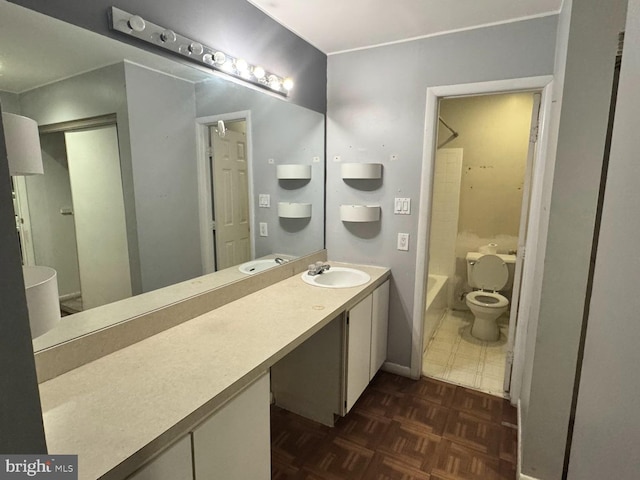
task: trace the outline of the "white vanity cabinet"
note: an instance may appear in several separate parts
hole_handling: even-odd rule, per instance
[[[193,468],[191,446],[191,436],[187,435],[169,448],[152,461],[130,476],[129,475],[128,480],[193,480]]]
[[[373,378],[385,361],[387,357],[388,326],[389,306],[389,289],[390,281],[388,280],[374,291],[373,294],[371,345],[370,380]]]
[[[343,414],[348,413],[367,386],[386,358],[389,296],[389,282],[388,280],[346,313],[346,350],[345,401]]]
[[[126,480],[193,480],[194,476],[200,480],[223,480],[236,479],[271,480],[270,453],[270,386],[269,373],[266,373],[225,404],[195,429],[142,468],[130,476]]]
[[[276,405],[305,417],[329,426],[334,425],[336,415],[346,415],[367,386],[386,358],[389,291],[388,280],[352,308],[338,316],[271,367],[271,386]]]
[[[266,373],[216,412],[192,432],[193,444],[194,477],[201,480],[221,480],[238,479],[267,480],[271,479],[270,454],[270,387],[269,374]]]

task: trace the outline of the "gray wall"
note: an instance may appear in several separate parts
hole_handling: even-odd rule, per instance
[[[640,166],[637,161],[640,144],[637,133],[640,114],[640,0],[630,0],[625,33],[625,44],[608,173],[588,323],[568,476],[569,480],[593,480],[607,478],[629,479],[638,477],[640,461],[636,447],[640,444],[640,416],[637,412],[640,383],[637,367],[640,357],[638,345],[640,326],[638,319],[640,300],[636,290],[640,264],[637,253],[640,230],[640,197],[636,182],[640,175]]]
[[[0,121],[0,266],[0,345],[0,413],[0,450],[3,454],[46,453],[46,442],[44,433],[33,351],[20,258],[18,237],[16,233],[11,188],[2,123]]]
[[[531,373],[528,398],[524,396],[521,400],[525,417],[523,424],[523,472],[538,478],[561,478],[564,456],[584,310],[596,210],[607,126],[618,34],[624,27],[626,0],[613,0],[605,3],[594,0],[585,0],[578,2],[565,2],[564,9],[571,8],[563,91],[559,126],[542,287],[533,358],[529,357]]]
[[[80,0],[16,0],[12,2],[111,37],[149,49],[147,45],[138,42],[108,29],[107,12],[112,5],[145,18],[233,55],[244,57],[250,63],[261,64],[265,68],[279,74],[292,77],[296,85],[290,96],[292,102],[323,113],[326,109],[326,56],[321,52],[276,22],[245,0],[185,0],[181,2],[150,0],[94,0],[90,1]],[[160,53],[158,49],[152,48],[153,52]]]
[[[418,211],[427,87],[543,75],[553,73],[554,46],[556,27],[556,16],[542,18],[463,32],[377,48],[330,56],[328,68],[327,169],[327,246],[330,259],[388,266],[392,268],[393,282],[391,291],[388,360],[405,367],[410,364],[418,217],[427,213]],[[384,168],[382,184],[379,188],[369,191],[355,189],[340,179],[339,163],[332,160],[338,154],[343,162],[362,161],[383,162]],[[339,221],[339,205],[351,203],[381,204],[383,217],[379,223],[350,226]],[[412,216],[393,216],[393,197],[410,197],[412,201]],[[404,231],[411,235],[409,252],[396,251],[396,234]],[[398,161],[390,161],[390,154],[398,155]]]
[[[16,114],[20,114],[19,98],[18,94],[15,94],[10,92],[0,91],[0,103],[2,106],[2,111]]]
[[[180,79],[125,62],[125,72],[129,129],[131,146],[133,183],[142,286],[142,292],[153,290],[202,275],[198,208],[197,159],[195,143],[195,101],[193,84]]]
[[[20,105],[22,114],[37,121],[40,126],[116,113],[118,125],[118,139],[121,161],[129,253],[131,270],[132,287],[133,293],[142,293],[141,283],[134,199],[134,192],[127,102],[125,86],[124,64],[120,63],[82,74],[20,94]]]
[[[197,117],[201,117],[246,110],[251,110],[253,156],[252,167],[254,203],[255,221],[252,228],[257,258],[274,252],[299,256],[324,248],[323,234],[324,228],[324,115],[247,88],[215,78],[208,82],[196,84]],[[312,179],[308,182],[288,181],[277,181],[275,168],[279,164],[310,164],[312,168]],[[279,219],[277,213],[278,201],[312,203],[312,216],[310,221],[299,219]],[[269,194],[271,198],[271,208],[258,208],[258,194]],[[261,238],[258,234],[260,221],[268,224],[269,236]],[[312,161],[314,156],[321,158],[319,164]],[[273,165],[267,162],[273,158]]]

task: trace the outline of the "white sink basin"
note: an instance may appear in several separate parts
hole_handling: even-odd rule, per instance
[[[274,267],[278,265],[275,259],[259,259],[257,260],[253,260],[240,265],[239,268],[240,272],[251,275]]]
[[[332,267],[328,270],[318,275],[309,275],[308,272],[303,273],[301,277],[303,281],[311,285],[326,288],[345,288],[359,286],[364,284],[370,281],[370,275],[360,270],[344,267]]]

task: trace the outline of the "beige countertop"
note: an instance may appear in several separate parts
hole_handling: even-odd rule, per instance
[[[371,275],[371,281],[363,286],[339,289],[321,288],[308,285],[297,275],[282,281],[41,384],[40,391],[48,449],[51,454],[79,454],[79,479],[124,478],[165,447],[189,431],[221,405],[265,372],[276,362],[346,309],[354,305],[388,277],[389,269],[356,265]]]
[[[61,344],[70,340],[164,307],[236,281],[246,279],[248,275],[240,272],[238,265],[204,275],[172,285],[134,296],[71,315],[62,318],[58,326],[41,336],[33,340],[34,350],[36,352]],[[278,254],[273,254],[262,257],[256,260],[273,258],[280,256],[290,260],[294,258],[288,255]]]

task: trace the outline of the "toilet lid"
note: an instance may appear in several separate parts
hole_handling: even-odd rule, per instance
[[[505,262],[496,255],[488,254],[481,257],[477,260],[471,272],[473,282],[482,290],[497,291],[501,290],[506,284],[508,280],[508,268]]]

